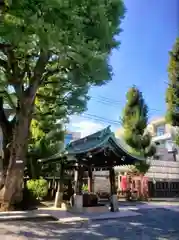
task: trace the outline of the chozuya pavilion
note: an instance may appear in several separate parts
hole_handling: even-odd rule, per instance
[[[83,172],[88,170],[88,189],[90,193],[92,190],[92,169],[98,168],[102,168],[109,171],[110,188],[111,200],[111,211],[118,211],[117,194],[115,184],[115,176],[114,167],[124,165],[133,165],[137,161],[143,161],[144,159],[136,157],[130,154],[115,137],[114,133],[110,129],[110,125],[107,128],[85,137],[78,140],[74,141],[67,145],[66,149],[67,153],[67,162],[69,162],[70,166],[73,166],[74,171],[74,208],[79,210],[83,207],[82,184]],[[60,162],[60,154],[57,154],[47,159],[48,161],[55,160]]]

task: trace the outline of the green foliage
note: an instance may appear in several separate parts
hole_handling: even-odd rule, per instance
[[[34,179],[28,180],[26,185],[28,190],[31,192],[32,192],[33,196],[37,198],[37,199],[41,199],[45,197],[46,195],[47,197],[48,191],[48,183],[45,179],[41,178],[39,179],[32,180]]]
[[[8,88],[10,85],[14,90],[15,94],[13,94],[12,99],[7,103],[13,102],[15,106],[17,103],[16,99],[21,100],[24,93],[28,94],[32,91],[30,96],[35,97],[39,87],[43,87],[39,91],[39,95],[48,105],[52,103],[52,108],[54,99],[58,101],[59,110],[63,112],[73,111],[73,106],[78,110],[77,103],[82,102],[88,99],[87,92],[91,85],[101,85],[111,79],[112,71],[108,61],[108,57],[112,49],[119,46],[119,41],[114,37],[121,32],[120,25],[125,10],[122,0],[111,0],[91,1],[87,0],[75,1],[68,0],[62,1],[41,1],[17,0],[12,2],[8,9],[3,16],[3,20],[0,24],[0,50],[1,82],[4,92],[9,93]],[[74,97],[77,102],[73,103]]]
[[[135,168],[139,174],[140,173],[145,174],[149,169],[150,168],[150,164],[145,161],[138,161],[137,163],[136,161]]]
[[[42,173],[41,164],[38,163],[37,160],[49,157],[63,150],[64,140],[64,131],[61,124],[58,124],[54,122],[46,120],[47,119],[43,118],[39,121],[33,119],[31,123],[31,137],[29,141],[29,144],[27,158],[27,168],[25,173],[31,178],[38,178]]]
[[[170,53],[170,59],[168,69],[169,84],[166,93],[166,99],[167,109],[166,118],[167,122],[174,126],[179,126],[179,38],[177,38],[172,50]]]
[[[14,115],[17,116],[16,122],[20,113],[24,116],[28,116],[31,120],[32,111],[34,120],[31,126],[31,131],[32,137],[30,149],[38,155],[43,155],[47,156],[51,154],[49,148],[54,152],[59,148],[59,138],[62,140],[64,133],[61,127],[57,126],[56,121],[60,120],[61,125],[67,121],[69,116],[76,113],[78,114],[86,110],[86,104],[89,98],[88,93],[89,88],[94,85],[99,86],[109,81],[112,76],[112,70],[109,64],[109,56],[113,48],[117,48],[121,43],[114,37],[121,32],[121,22],[123,18],[125,10],[124,5],[122,0],[106,0],[97,1],[85,0],[45,1],[14,0],[3,15],[0,24],[0,79],[1,95],[3,95],[7,105],[14,109]]]
[[[146,104],[145,103],[141,92],[134,86],[135,87],[130,88],[128,92],[127,93],[127,101],[126,106],[124,110],[123,123],[125,131],[129,132],[130,135],[131,130],[137,137],[138,135],[140,136],[144,134],[144,131],[147,125],[148,115],[147,117],[148,111],[148,109]],[[128,135],[127,132],[126,135]]]
[[[85,183],[82,187],[82,191],[88,192],[88,185],[86,184]]]
[[[141,92],[134,85],[127,93],[127,102],[124,111],[123,116],[124,138],[124,139],[129,146],[133,149],[133,152],[138,153],[144,157],[149,157],[154,155],[156,150],[154,146],[151,143],[151,138],[150,134],[146,132],[146,129],[148,121],[148,109]],[[139,162],[141,163],[136,163],[136,169],[142,171],[142,172],[148,170],[149,166],[146,162]]]

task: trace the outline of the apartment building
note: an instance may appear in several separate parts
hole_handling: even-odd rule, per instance
[[[156,145],[156,148],[157,152],[155,158],[161,160],[171,161],[175,161],[179,160],[178,157],[178,149],[179,149],[176,145],[174,141],[177,131],[176,127],[174,127],[168,124],[166,124],[165,119],[165,118],[161,117],[163,118],[158,118],[150,122],[150,123],[147,127],[147,131],[150,132],[150,133],[152,137],[152,143],[153,141]]]
[[[178,129],[166,123],[165,118],[161,117],[153,120],[150,123],[147,127],[147,129],[150,133],[152,137],[152,141],[156,144],[156,153],[153,158],[149,160],[151,166],[149,170],[146,175],[149,179],[149,187],[150,195],[158,197],[174,197],[179,196],[179,147],[175,143],[175,139]]]

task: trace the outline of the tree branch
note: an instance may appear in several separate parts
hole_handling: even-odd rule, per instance
[[[26,58],[25,63],[25,65],[23,70],[21,74],[20,73],[20,78],[23,79],[23,77],[24,79],[26,72],[29,79],[31,78],[31,72],[30,72],[28,60]]]
[[[34,75],[31,80],[31,84],[33,84],[37,82],[39,83],[40,82],[42,77],[45,70],[46,65],[50,57],[50,54],[47,52],[42,50],[40,54],[39,58],[34,69]]]
[[[27,96],[32,100],[30,101],[34,101],[39,84],[40,85],[44,71],[45,71],[46,64],[47,64],[50,57],[50,53],[46,51],[42,50],[36,64],[35,68],[34,69],[33,77],[30,80],[30,84],[29,88],[25,91],[26,96]]]
[[[23,89],[23,83],[21,78],[20,77],[21,70],[18,65],[18,61],[14,53],[14,49],[11,47],[4,49],[4,52],[7,56],[8,60],[6,70],[6,74],[9,84],[11,84],[14,88],[19,99],[23,98],[22,97]]]
[[[11,45],[6,43],[0,43],[0,50],[2,50],[3,52],[3,50],[11,48]]]

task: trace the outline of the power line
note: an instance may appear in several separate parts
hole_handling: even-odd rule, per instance
[[[119,121],[110,119],[93,114],[87,113],[83,113],[80,117],[87,119],[88,119],[99,122],[106,123],[108,124],[121,126],[122,122],[122,118],[120,117],[119,116]],[[116,107],[120,107],[118,106],[122,104],[122,102],[111,98],[100,96],[94,96],[96,97],[92,97],[90,98],[96,102],[102,103],[102,104],[111,106]],[[153,109],[149,109],[155,111],[162,112],[161,110]]]
[[[119,121],[114,120],[103,117],[98,116],[94,114],[83,113],[81,117],[83,117],[89,119],[95,120],[97,121],[106,123],[116,125],[121,125],[122,121],[122,119]]]
[[[91,100],[94,100],[96,102],[102,103],[102,104],[111,106],[115,107],[119,107],[122,103],[123,105],[122,101],[119,101],[114,99],[101,96],[97,96],[95,97],[91,97]],[[162,110],[151,108],[149,108],[149,111],[162,112],[163,112]]]

